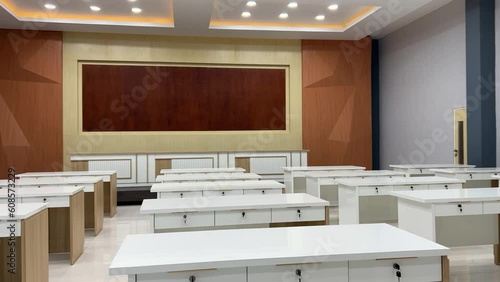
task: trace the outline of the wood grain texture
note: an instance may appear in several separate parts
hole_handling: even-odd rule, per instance
[[[275,120],[276,112],[286,109],[286,70],[267,68],[238,68],[227,66],[165,66],[109,65],[83,64],[82,69],[83,131],[174,131],[230,131],[253,130],[286,130],[286,124],[282,119],[272,124],[277,128],[270,128],[271,121]]]
[[[73,171],[88,171],[88,161],[72,161],[72,167]]]
[[[289,222],[275,223],[271,223],[270,226],[271,228],[290,227],[304,227],[311,226],[326,225],[325,221],[305,221],[303,222]]]
[[[21,238],[23,249],[23,254],[21,260],[22,261],[23,275],[22,282],[48,282],[49,278],[48,268],[49,250],[48,210],[46,209],[27,219],[22,221],[22,234]]]
[[[23,250],[22,242],[20,237],[16,237],[14,242],[16,247],[16,271],[14,275],[8,272],[9,267],[7,264],[9,260],[8,257],[10,255],[10,251],[8,246],[9,240],[8,238],[0,238],[0,281],[11,282],[22,282],[22,276],[23,270],[21,262],[21,258]]]
[[[84,195],[85,199],[84,203],[85,207],[85,218],[84,216],[85,224],[85,229],[94,229],[94,235],[96,236],[102,231],[103,227],[104,205],[104,196],[103,181],[98,181],[94,186],[94,192],[85,192]]]
[[[18,173],[30,171],[48,171],[59,170],[63,161],[62,143],[62,32],[44,32],[40,31],[30,32],[27,38],[26,31],[16,30],[0,30],[0,60],[1,64],[0,73],[0,171],[7,171],[8,167],[15,167]]]
[[[49,253],[65,253],[70,251],[70,208],[49,208]]]
[[[170,159],[156,159],[155,162],[155,176],[157,176],[161,174],[161,170],[164,169],[171,169],[172,167],[172,160]]]
[[[75,263],[83,253],[84,249],[85,231],[85,222],[84,218],[85,214],[85,207],[84,200],[85,202],[84,192],[80,190],[80,192],[70,197],[70,208],[69,212],[70,216],[70,247],[69,245],[70,253],[70,260],[71,264]]]
[[[110,217],[114,217],[116,215],[117,205],[117,175],[116,173],[110,176],[110,203],[109,205],[110,207],[108,212]]]
[[[442,263],[442,282],[450,282],[450,271],[449,260],[447,256],[442,256],[441,265]]]
[[[241,157],[237,157],[236,159],[235,157],[235,167],[239,167],[245,169],[246,171],[246,172],[250,173],[250,158],[246,157],[242,158]]]
[[[371,169],[372,163],[371,96],[371,40],[363,40],[364,48],[357,47],[354,41],[302,40],[303,104],[303,143],[304,149],[309,149],[308,160],[308,165],[358,165]]]

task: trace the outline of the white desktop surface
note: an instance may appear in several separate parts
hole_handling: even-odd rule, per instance
[[[31,172],[19,174],[15,175],[20,178],[24,178],[45,177],[57,177],[76,176],[80,176],[84,177],[89,176],[109,176],[117,173],[117,171],[113,170],[109,170],[111,171],[71,171],[49,172]]]
[[[238,168],[201,168],[181,169],[162,169],[160,170],[160,174],[183,174],[202,173],[215,173],[234,172],[238,172],[245,173],[246,171],[245,169],[237,167]]]
[[[124,275],[205,269],[244,267],[300,263],[314,263],[320,261],[341,261],[368,260],[401,257],[417,257],[446,256],[449,252],[448,248],[386,224],[364,224],[366,225],[321,226],[262,229],[245,229],[138,235],[128,235],[121,246],[110,266],[110,275]]]
[[[391,195],[401,198],[422,203],[440,203],[459,202],[492,201],[496,201],[500,200],[500,188],[476,188],[474,189],[467,189],[445,190],[438,190],[416,191],[409,191],[391,192]]]
[[[407,173],[388,170],[363,170],[357,171],[321,171],[309,172],[305,173],[305,177],[324,178],[334,178],[339,177],[337,178],[348,177],[360,177],[393,176],[405,176]]]
[[[474,168],[475,166],[476,165],[472,165],[452,164],[408,164],[404,165],[391,165],[389,166],[393,168],[406,169],[428,169],[447,168]]]
[[[257,209],[276,208],[328,206],[329,202],[306,194],[295,193],[297,194],[288,194],[266,195],[267,196],[257,195],[229,196],[225,197],[203,197],[172,199],[154,199],[144,200],[140,210],[142,214],[170,213],[175,212],[210,211]]]
[[[349,187],[370,186],[379,186],[396,185],[400,185],[437,184],[449,184],[464,183],[466,180],[462,180],[453,178],[430,176],[428,177],[418,177],[396,178],[380,178],[358,179],[342,179],[338,181],[340,186],[341,185]]]
[[[482,173],[500,173],[500,167],[484,168],[478,168],[472,167],[474,168],[458,168],[438,169],[431,169],[432,172],[436,172],[450,174],[461,174]]]
[[[70,196],[84,190],[84,186],[56,186],[54,187],[28,188],[15,188],[16,196],[20,198],[26,197],[58,197],[56,196],[63,197]],[[0,189],[0,198],[8,198],[8,189]]]
[[[53,185],[76,184],[94,184],[104,179],[101,177],[97,177],[91,176],[93,177],[75,177],[69,178],[61,177],[33,178],[29,178],[17,179],[15,182],[16,185],[48,185],[55,184]],[[0,186],[5,188],[9,184],[8,180],[0,180]]]
[[[195,173],[191,174],[169,175],[158,175],[156,179],[157,182],[166,182],[189,181],[206,181],[227,180],[256,180],[261,179],[261,176],[254,173],[213,173],[209,174],[203,173]]]
[[[281,189],[285,188],[285,185],[276,181],[272,180],[247,180],[245,181],[241,180],[239,181],[200,181],[196,182],[166,183],[157,183],[153,184],[151,188],[151,192],[164,192],[187,191],[194,191],[217,190],[233,190],[256,189]]]
[[[364,170],[365,168],[366,167],[354,166],[306,166],[304,167],[283,167],[284,171],[331,171],[352,170]]]
[[[8,205],[6,204],[0,204],[0,220],[21,220],[26,219],[43,210],[47,208],[47,204],[43,203],[16,203],[15,209],[15,217],[11,218],[9,215],[8,209]]]

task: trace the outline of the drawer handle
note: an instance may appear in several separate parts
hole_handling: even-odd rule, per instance
[[[378,192],[379,194],[378,187],[375,188],[377,194]]]
[[[196,277],[194,276],[190,276],[189,279],[190,282],[195,282],[196,281]]]
[[[244,212],[242,212],[242,217],[245,218],[246,213]]]
[[[300,269],[296,269],[295,274],[296,274],[298,278],[298,282],[301,282],[302,280],[302,271]]]
[[[414,187],[412,186],[410,187],[412,191],[414,191]]]
[[[180,193],[180,197],[183,198],[183,193]]]
[[[223,190],[222,195],[223,196],[225,196],[225,192]]]
[[[45,197],[43,200],[44,204],[47,200]]]
[[[462,210],[462,206],[463,205],[459,204],[457,205],[460,210],[460,212],[464,211]]]
[[[265,190],[262,190],[262,195],[265,195]]]
[[[300,209],[298,210],[297,211],[299,219],[301,218],[301,210]]]
[[[472,174],[469,174],[471,179],[472,179]]]
[[[184,225],[187,225],[187,216],[185,213],[183,216],[184,221]]]
[[[421,174],[422,172],[423,174],[423,169],[419,169]]]
[[[448,189],[448,185],[445,185],[445,189]]]

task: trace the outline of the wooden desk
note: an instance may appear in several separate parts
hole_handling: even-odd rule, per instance
[[[345,179],[355,179],[378,178],[402,178],[406,177],[406,173],[387,170],[373,170],[369,171],[363,170],[356,171],[327,171],[309,172],[305,173],[306,179],[306,192],[309,194],[329,201],[332,206],[338,206],[338,180]]]
[[[413,233],[417,235],[450,247],[459,246],[486,245],[493,243],[495,264],[500,265],[499,227],[500,223],[500,188],[478,188],[476,189],[448,190],[405,192],[393,192],[392,194],[398,198],[399,222],[399,228]]]
[[[243,180],[257,180],[261,179],[261,176],[254,173],[195,173],[191,174],[184,174],[174,175],[176,174],[168,175],[160,175],[156,177],[156,182],[166,183],[167,182],[184,182],[207,181],[220,181]]]
[[[48,244],[49,240],[48,223],[48,213],[46,204],[29,204],[17,203],[16,206],[15,218],[10,218],[7,204],[0,204],[0,281],[5,282],[48,282],[49,278],[48,271],[48,255],[49,251]],[[15,242],[16,251],[15,268],[15,274],[9,274],[10,264],[10,247],[9,242]],[[15,237],[14,241],[10,241],[11,232],[8,228],[11,224],[15,224]]]
[[[154,232],[171,230],[218,229],[233,227],[247,228],[249,226],[268,226],[275,227],[296,226],[329,225],[329,213],[328,202],[306,194],[281,194],[264,196],[258,195],[215,197],[172,199],[160,199],[144,200],[140,209],[141,214],[147,214],[152,216],[153,228]]]
[[[57,177],[52,178],[28,179],[20,179],[16,181],[16,188],[36,188],[49,187],[66,186],[70,185],[75,186],[84,186],[85,208],[85,228],[94,230],[95,237],[102,231],[103,227],[104,203],[103,182],[101,177],[73,177],[71,178]],[[8,186],[7,180],[0,180],[0,187],[4,188]]]
[[[393,267],[395,263],[399,265],[405,281],[421,282],[442,281],[449,282],[449,275],[447,257],[449,249],[428,240],[385,224],[374,225],[326,226],[226,230],[195,232],[131,235],[126,237],[110,266],[110,275],[128,275],[129,281],[140,282],[179,281],[224,282],[264,282],[278,281],[295,282],[299,281],[310,282],[367,282],[380,282],[397,281],[396,271]]]
[[[59,177],[69,178],[80,177],[102,177],[103,181],[104,199],[104,213],[108,214],[111,218],[116,214],[117,204],[117,173],[114,169],[109,171],[73,171],[51,172],[32,172],[19,174],[17,175],[20,179],[29,178],[34,178],[36,179],[50,177],[48,178]]]
[[[44,187],[36,189],[28,188],[16,188],[16,196],[17,202],[22,204],[31,203],[45,204],[48,209],[49,237],[49,253],[70,253],[70,264],[74,264],[83,253],[84,247],[84,196],[83,187],[67,186],[59,186],[57,187]],[[0,189],[0,203],[7,204],[7,189]]]
[[[464,168],[474,168],[476,165],[471,165],[449,164],[415,164],[413,165],[408,164],[404,165],[389,165],[395,171],[405,172],[409,176],[435,176],[435,173],[430,170],[432,169],[441,169]]]
[[[477,188],[494,187],[498,187],[498,179],[493,177],[500,174],[500,168],[453,168],[451,169],[432,169],[430,170],[438,176],[456,178],[465,180],[464,188]]]
[[[397,220],[397,198],[390,196],[392,191],[414,191],[425,190],[448,189],[462,189],[463,180],[432,176],[430,177],[411,177],[391,179],[355,179],[339,180],[339,224],[354,224],[392,221]]]
[[[178,198],[197,197],[220,196],[253,195],[260,195],[279,194],[283,193],[285,189],[285,185],[273,180],[251,180],[241,181],[212,181],[208,182],[204,181],[194,182],[183,182],[179,183],[175,182],[157,183],[152,185],[151,192],[158,193],[158,198]]]
[[[237,167],[235,168],[205,168],[183,169],[161,169],[159,173],[165,175],[170,174],[183,174],[204,173],[244,173],[247,171],[246,170],[242,168]]]
[[[364,170],[366,167],[352,166],[307,166],[303,167],[284,167],[284,181],[286,188],[287,193],[306,193],[305,173],[309,172],[318,171],[343,171]]]

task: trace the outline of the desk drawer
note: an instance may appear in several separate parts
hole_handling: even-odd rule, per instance
[[[494,202],[483,202],[483,214],[500,214],[500,201],[496,201]]]
[[[347,262],[329,262],[327,263],[301,264],[293,265],[287,265],[252,267],[248,267],[248,282],[295,282],[299,281],[308,282],[349,282],[348,273],[348,266]],[[296,274],[302,275],[300,277]]]
[[[321,221],[325,220],[325,207],[298,207],[294,208],[290,208],[272,209],[272,223],[285,222],[290,222],[313,221]]]
[[[427,185],[396,185],[398,186],[394,186],[394,191],[417,191],[428,190],[429,188],[429,186]]]
[[[22,198],[22,203],[47,203],[48,208],[65,207],[69,207],[70,203],[69,198],[69,196],[65,197],[44,197]]]
[[[365,187],[359,187],[358,190],[358,194],[361,196],[369,196],[384,195],[388,195],[394,188],[394,186],[379,186],[381,187],[373,186],[367,186]]]
[[[218,226],[231,225],[254,224],[266,224],[271,223],[271,209],[262,209],[258,210],[246,210],[224,211],[215,211],[215,225]]]
[[[349,262],[349,282],[364,282],[368,281],[373,282],[398,282],[398,278],[396,276],[396,271],[393,267],[395,263],[399,265],[401,274],[402,274],[401,281],[410,282],[423,282],[442,281],[441,262],[441,257],[426,257],[424,258],[414,258],[402,259],[380,260],[356,261]]]
[[[431,184],[433,185],[429,185],[429,190],[439,190],[456,189],[462,189],[462,184]]]
[[[282,194],[282,189],[259,189],[261,190],[253,189],[248,189],[244,190],[244,195],[261,195],[278,194]]]
[[[479,215],[483,213],[483,206],[482,202],[466,202],[462,203],[435,204],[435,216],[448,216],[471,215]]]
[[[198,197],[202,197],[203,195],[202,191],[198,191],[194,192],[159,192],[160,198],[179,198]]]
[[[467,180],[494,180],[492,177],[492,175],[498,175],[498,173],[473,173],[471,174],[464,174],[460,175],[463,176],[460,178]]]
[[[207,190],[202,192],[204,197],[215,196],[230,196],[239,195],[243,195],[243,190]]]
[[[157,229],[180,228],[187,227],[198,227],[215,226],[214,212],[189,212],[187,213],[181,213],[159,214],[154,215],[154,228]]]
[[[137,275],[137,282],[187,282],[191,281],[202,282],[246,282],[246,268],[240,268],[234,268],[220,269],[208,270],[188,271],[165,273],[141,274]]]

